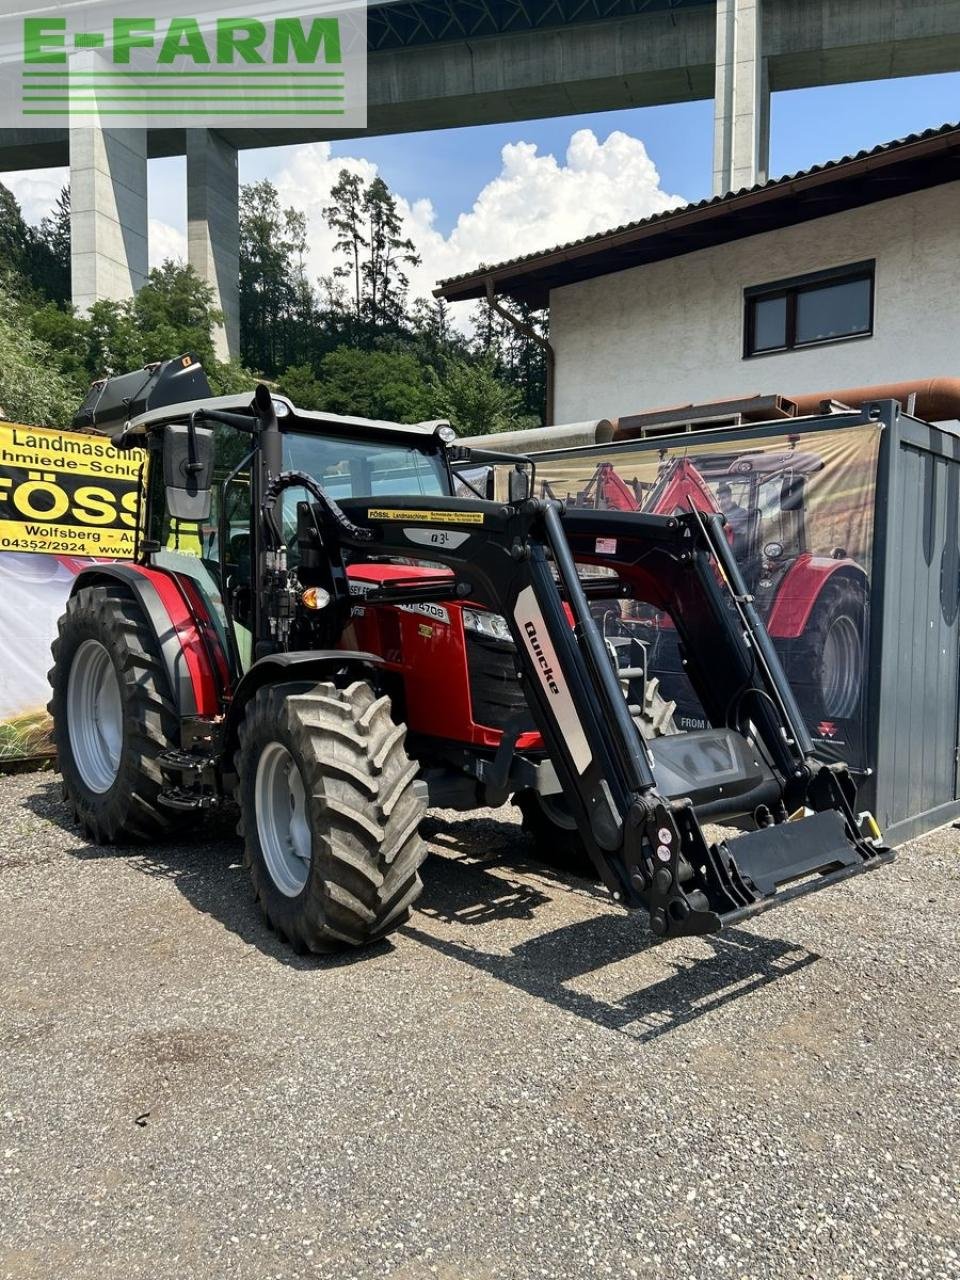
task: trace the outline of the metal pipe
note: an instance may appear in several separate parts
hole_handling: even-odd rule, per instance
[[[940,377],[924,380],[914,380],[853,387],[790,396],[796,404],[798,414],[802,416],[817,414],[823,401],[834,401],[857,410],[870,401],[893,399],[899,401],[903,410],[907,412],[910,399],[914,396],[914,413],[921,419],[931,422],[960,419],[960,377]]]

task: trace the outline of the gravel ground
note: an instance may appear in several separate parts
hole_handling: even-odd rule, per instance
[[[960,1276],[958,1081],[960,1062],[960,833],[946,828],[906,847],[895,866],[790,906],[716,938],[651,945],[641,919],[624,915],[584,881],[558,878],[533,862],[510,808],[469,819],[437,813],[428,820],[427,891],[410,927],[366,957],[319,962],[290,956],[259,921],[234,841],[220,828],[198,828],[193,844],[149,852],[91,848],[69,823],[52,774],[0,778],[0,1278],[277,1277],[520,1280],[537,1277],[879,1278]]]

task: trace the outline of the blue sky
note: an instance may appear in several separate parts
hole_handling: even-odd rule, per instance
[[[438,279],[587,235],[711,193],[713,102],[709,101],[381,138],[357,138],[325,145],[241,152],[240,180],[274,179],[284,202],[303,210],[308,220],[308,270],[314,278],[330,273],[334,242],[321,212],[341,164],[369,179],[378,170],[401,200],[401,212],[423,258],[412,279],[413,293],[427,297]],[[777,176],[947,122],[960,122],[960,73],[825,87],[773,95],[770,174]],[[151,261],[186,257],[185,164],[182,157],[150,162],[149,178]],[[20,200],[29,221],[36,222],[48,211],[67,176],[63,170],[1,175]]]
[[[562,156],[574,131],[589,127],[601,138],[618,129],[641,138],[659,171],[663,188],[694,201],[711,194],[713,102],[707,101],[365,140],[356,139],[334,144],[334,155],[364,157],[376,163],[391,188],[411,201],[427,195],[436,208],[438,229],[448,233],[460,212],[470,207],[476,193],[499,172],[501,147],[521,139],[536,144],[539,151]],[[780,175],[946,122],[960,122],[960,72],[786,92],[773,95],[771,121],[771,175]],[[248,153],[243,160],[244,177],[276,173],[285,163],[287,148],[277,152]]]

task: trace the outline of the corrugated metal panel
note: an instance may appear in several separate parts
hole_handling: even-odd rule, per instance
[[[890,823],[907,815],[923,815],[957,798],[958,701],[960,697],[958,657],[957,578],[958,563],[957,534],[960,476],[956,461],[901,443],[893,497],[899,508],[900,540],[895,552],[899,570],[886,585],[896,601],[895,624],[887,638],[882,700],[881,732],[892,735],[891,765],[881,797],[882,822]]]

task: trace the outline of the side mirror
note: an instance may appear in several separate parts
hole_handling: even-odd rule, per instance
[[[169,424],[164,427],[162,455],[167,510],[172,518],[183,521],[198,522],[210,518],[214,461],[214,433],[211,428],[199,427],[190,422],[186,424]]]

